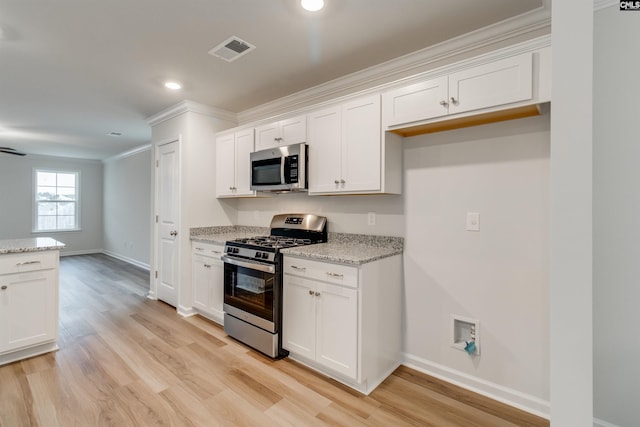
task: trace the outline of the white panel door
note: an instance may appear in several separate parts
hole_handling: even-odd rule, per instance
[[[387,92],[383,94],[383,112],[384,126],[389,127],[428,119],[443,116],[448,114],[448,77],[442,77],[421,82],[410,85]]]
[[[307,142],[307,127],[306,116],[301,116],[288,119],[280,121],[281,137],[280,145],[289,145]]]
[[[40,344],[44,342],[57,340],[58,306],[56,274],[57,270],[51,269],[26,273],[0,276],[0,330],[0,353]]]
[[[256,193],[250,190],[250,178],[251,172],[250,157],[250,153],[254,151],[254,136],[253,129],[249,129],[235,133],[235,188],[234,192],[235,196],[252,195]]]
[[[381,127],[380,94],[345,103],[342,109],[342,162],[341,183],[343,191],[378,191],[381,187],[381,137],[382,131]]]
[[[235,147],[234,134],[228,134],[216,138],[216,157],[215,161],[216,167],[216,197],[226,197],[234,195],[235,179]]]
[[[280,136],[280,126],[279,122],[275,122],[255,127],[255,137],[256,141],[255,146],[255,150],[258,151],[270,148],[277,146],[277,140]]]
[[[180,229],[179,207],[180,199],[180,175],[179,142],[176,141],[159,146],[157,150],[157,198],[158,214],[157,229],[159,242],[157,292],[157,298],[175,307],[178,303],[179,275],[178,263],[180,254],[178,233]]]
[[[317,320],[316,361],[329,368],[356,380],[357,374],[358,346],[358,290],[327,284],[319,284],[317,299]]]
[[[515,102],[528,100],[533,97],[532,63],[532,52],[519,55],[454,73],[449,76],[449,113],[453,114],[501,105]]]
[[[340,106],[315,112],[309,115],[308,125],[309,165],[309,193],[333,193],[341,191],[341,114]]]
[[[316,311],[315,282],[296,277],[285,275],[283,287],[283,348],[312,360],[315,358],[316,344],[316,334],[315,329],[316,319]]]

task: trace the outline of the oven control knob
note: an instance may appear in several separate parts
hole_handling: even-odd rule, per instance
[[[262,253],[262,258],[264,259],[268,259],[269,256],[268,253],[264,252],[266,253]]]
[[[262,253],[260,252],[256,252],[255,254],[255,258],[260,258],[262,257]]]
[[[237,253],[239,252],[239,248],[235,247],[233,249],[233,253]]]

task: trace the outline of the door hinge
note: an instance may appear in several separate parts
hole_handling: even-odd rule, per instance
[[[159,167],[159,160],[156,160],[156,167]]]
[[[156,269],[155,273],[155,277],[157,280],[158,276],[158,272]]]
[[[157,214],[155,217],[155,221],[157,224],[159,220],[159,216]]]

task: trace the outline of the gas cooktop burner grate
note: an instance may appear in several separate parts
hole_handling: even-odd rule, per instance
[[[234,239],[233,242],[250,245],[268,248],[283,248],[307,245],[312,243],[311,239],[304,239],[279,236],[254,236],[256,237]]]

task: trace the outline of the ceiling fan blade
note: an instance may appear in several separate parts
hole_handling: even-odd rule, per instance
[[[23,153],[7,147],[0,147],[0,153],[13,154],[13,155],[24,156],[27,154],[25,153]]]

